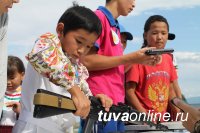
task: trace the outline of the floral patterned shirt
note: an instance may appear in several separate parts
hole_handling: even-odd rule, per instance
[[[26,56],[27,59],[31,64],[35,70],[43,76],[49,78],[50,81],[55,84],[66,89],[67,90],[71,88],[75,85],[78,85],[83,92],[88,96],[92,94],[86,81],[86,80],[89,76],[88,72],[85,66],[82,65],[79,61],[80,60],[74,60],[70,57],[65,54],[62,50],[61,44],[59,39],[58,39],[56,35],[49,33],[47,33],[42,35],[36,40],[35,45],[31,52]]]

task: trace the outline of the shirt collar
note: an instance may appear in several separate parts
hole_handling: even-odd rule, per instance
[[[108,20],[111,26],[114,26],[119,29],[119,25],[118,21],[113,18],[113,16],[109,10],[102,6],[99,6],[97,10],[100,10],[104,13]]]

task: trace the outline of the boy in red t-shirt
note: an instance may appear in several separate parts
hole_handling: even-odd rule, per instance
[[[155,119],[157,120],[164,121],[162,117],[167,110],[168,103],[169,99],[170,89],[172,89],[172,82],[176,80],[177,80],[177,76],[176,71],[173,65],[171,57],[169,54],[164,54],[160,56],[160,63],[159,63],[155,66],[150,66],[137,64],[133,65],[131,69],[127,72],[126,81],[126,97],[128,102],[135,108],[139,111],[142,112],[149,113],[149,111],[155,113],[161,113],[161,117]],[[158,49],[164,49],[167,42],[167,40],[172,40],[176,37],[175,36],[174,34],[169,33],[169,26],[167,21],[163,16],[157,15],[156,15],[149,17],[149,18],[146,22],[144,28],[144,42],[143,47],[155,47]]]

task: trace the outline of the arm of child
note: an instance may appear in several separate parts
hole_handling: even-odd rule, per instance
[[[169,93],[169,97],[168,100],[169,98],[168,103],[168,111],[170,114],[172,120],[178,120],[180,119],[178,118],[179,119],[175,118],[177,117],[177,113],[180,113],[181,111],[181,110],[172,104],[171,101],[174,97],[178,97],[177,96],[174,89],[173,83],[174,82],[170,83]]]
[[[75,86],[68,90],[69,92],[72,96],[73,97],[71,97],[75,105],[77,110],[74,114],[78,116],[81,116],[81,118],[86,118],[88,115],[90,111],[90,101],[84,94],[80,89],[78,86]],[[94,97],[96,97],[101,100],[102,106],[106,109],[104,110],[109,111],[109,109],[112,105],[113,103],[112,99],[107,96],[103,94],[98,94]]]
[[[189,105],[184,102],[180,99],[178,98],[174,98],[173,101],[174,104],[178,107],[184,111],[184,115],[186,115],[183,117],[187,116],[187,112],[188,114],[188,119],[185,121],[183,121],[183,126],[188,130],[191,132],[192,132],[196,133],[200,131],[200,108],[196,108]]]
[[[127,82],[126,85],[126,96],[127,100],[131,105],[131,106],[135,107],[135,110],[136,108],[139,112],[143,112],[147,113],[145,109],[145,107],[144,109],[140,102],[138,98],[135,93],[135,91],[137,84],[134,82]]]
[[[139,50],[135,52],[130,53],[122,56],[106,56],[97,54],[97,52],[95,48],[92,48],[90,52],[83,58],[82,59],[82,63],[86,66],[89,71],[102,70],[108,69],[111,68],[121,65],[130,64],[128,63],[134,64],[132,63],[140,64],[153,65],[157,64],[160,59],[159,56],[155,55],[153,55],[149,56],[145,54],[145,51],[149,49],[154,49],[152,48],[144,48]]]
[[[19,102],[13,102],[15,101],[11,102],[7,102],[6,105],[8,107],[12,107],[13,111],[18,114],[20,113],[21,107]]]
[[[178,83],[178,80],[174,80],[173,82],[173,86],[176,96],[177,97],[181,99],[182,99],[182,95],[181,90]]]
[[[74,86],[70,89],[68,91],[71,95],[71,97],[74,103],[77,110],[74,114],[83,118],[86,118],[88,116],[90,109],[90,101],[80,89],[76,84],[75,86]]]

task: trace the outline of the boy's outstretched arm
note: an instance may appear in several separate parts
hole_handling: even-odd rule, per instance
[[[119,65],[123,65],[131,63],[132,65],[133,63],[140,64],[153,65],[157,64],[159,60],[159,56],[149,56],[145,54],[145,51],[153,48],[144,48],[139,50],[135,52],[130,53],[125,55],[119,56],[106,56],[97,54],[97,52],[95,48],[92,48],[90,52],[86,56],[81,59],[81,62],[86,66],[89,71],[103,70],[119,66]]]

